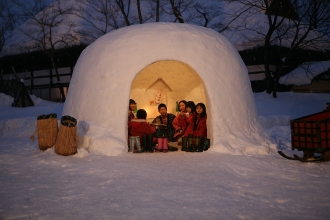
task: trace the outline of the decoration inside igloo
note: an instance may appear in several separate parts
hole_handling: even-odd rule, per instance
[[[269,154],[274,147],[270,138],[260,125],[246,67],[236,49],[225,37],[214,30],[194,25],[171,23],[151,23],[131,26],[113,31],[103,36],[87,47],[80,56],[76,64],[70,84],[68,95],[63,110],[63,115],[69,115],[76,118],[78,123],[79,146],[91,151],[113,156],[127,152],[127,111],[130,97],[138,103],[138,107],[147,110],[150,119],[158,115],[157,108],[157,96],[162,95],[161,101],[167,104],[168,112],[175,114],[175,102],[183,99],[206,104],[208,117],[207,121],[208,137],[211,141],[211,148],[208,152],[217,152],[231,154]]]

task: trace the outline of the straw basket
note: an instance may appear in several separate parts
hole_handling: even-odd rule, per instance
[[[57,116],[56,114],[50,114],[46,115],[39,115],[37,118],[37,126],[38,144],[40,150],[46,150],[49,148],[53,147],[55,144],[58,131],[58,127]]]
[[[55,145],[55,152],[60,155],[66,156],[71,155],[77,153],[77,129],[76,124],[77,126],[77,121],[75,118],[68,116],[62,116],[60,126]]]

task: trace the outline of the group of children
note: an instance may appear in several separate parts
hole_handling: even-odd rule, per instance
[[[151,125],[147,121],[147,112],[143,109],[139,109],[136,114],[136,119],[133,113],[136,107],[136,102],[132,99],[130,99],[128,115],[129,152],[141,153],[142,152],[153,152],[155,147],[155,152],[161,152],[168,153],[168,141],[174,142],[177,141],[182,143],[182,150],[187,151],[203,152],[203,147],[201,141],[207,139],[207,128],[206,124],[207,120],[206,107],[203,103],[196,104],[192,101],[188,101],[183,100],[178,103],[180,111],[176,116],[170,113],[167,113],[167,107],[164,103],[159,104],[158,109],[160,115],[155,118]]]

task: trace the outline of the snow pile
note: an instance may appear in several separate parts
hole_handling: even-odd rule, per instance
[[[34,104],[34,105],[38,105],[39,103],[43,102],[43,100],[39,98],[34,95],[30,94],[30,97]]]
[[[2,120],[0,122],[0,135],[6,137],[29,137],[34,133],[36,126],[36,119],[34,118],[18,118],[14,119]]]
[[[32,128],[36,126],[32,125],[36,123],[32,121],[31,122],[31,118],[14,118],[16,119],[0,120],[0,135],[3,136],[8,136],[25,137],[30,134],[33,133]],[[14,101],[14,98],[10,96],[3,93],[0,93],[0,107],[11,107]]]
[[[3,93],[0,93],[0,106],[11,106],[14,101],[14,98],[10,96]]]
[[[213,151],[230,154],[270,154],[271,139],[263,130],[257,120],[257,114],[246,67],[234,46],[223,36],[213,30],[193,25],[168,23],[152,23],[150,24],[136,25],[119,29],[103,36],[85,49],[78,60],[70,83],[70,87],[63,111],[63,115],[70,115],[85,125],[86,133],[93,146],[100,135],[108,140],[97,146],[112,155],[118,155],[120,147],[122,152],[126,152],[127,146],[127,111],[131,85],[134,79],[141,70],[154,62],[168,60],[175,60],[186,64],[196,71],[204,83],[208,113],[208,135],[211,140]],[[88,130],[98,130],[97,133]]]
[[[56,113],[59,119],[62,115],[63,103],[55,103],[43,100],[33,95],[30,96],[35,106],[32,106],[24,108],[15,107],[11,107],[13,102],[14,102],[14,98],[5,94],[0,93],[0,136],[9,137],[24,137],[28,139],[36,130],[37,115],[44,114]]]
[[[14,98],[11,96],[7,95],[3,93],[0,93],[0,106],[12,106],[12,105],[14,102]],[[43,102],[43,100],[39,98],[34,95],[30,95],[30,97],[34,104],[36,105],[42,102]]]
[[[279,83],[285,85],[305,85],[310,84],[312,79],[318,75],[326,71],[330,68],[330,61],[323,61],[319,62],[311,62],[303,63],[302,65],[295,69],[291,72],[280,78]]]
[[[78,124],[78,130],[77,132],[79,137],[78,146],[83,149],[85,149],[89,152],[92,152],[98,154],[109,156],[117,156],[123,152],[122,146],[128,146],[124,141],[117,138],[119,135],[117,131],[112,127],[105,126],[102,124],[92,121],[79,121]]]

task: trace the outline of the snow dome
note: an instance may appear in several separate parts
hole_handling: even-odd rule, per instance
[[[270,152],[270,140],[258,122],[256,108],[246,67],[236,49],[225,37],[214,30],[194,25],[170,23],[152,23],[130,26],[113,31],[103,36],[87,47],[80,56],[76,64],[70,84],[68,95],[63,110],[63,115],[69,115],[78,119],[79,146],[91,151],[99,151],[107,155],[118,155],[127,151],[127,111],[130,97],[136,100],[138,108],[145,108],[151,118],[157,116],[157,104],[154,98],[161,93],[166,94],[161,101],[168,105],[168,112],[175,113],[175,102],[183,99],[206,103],[208,118],[207,125],[211,146],[210,151],[234,154],[266,154]]]

